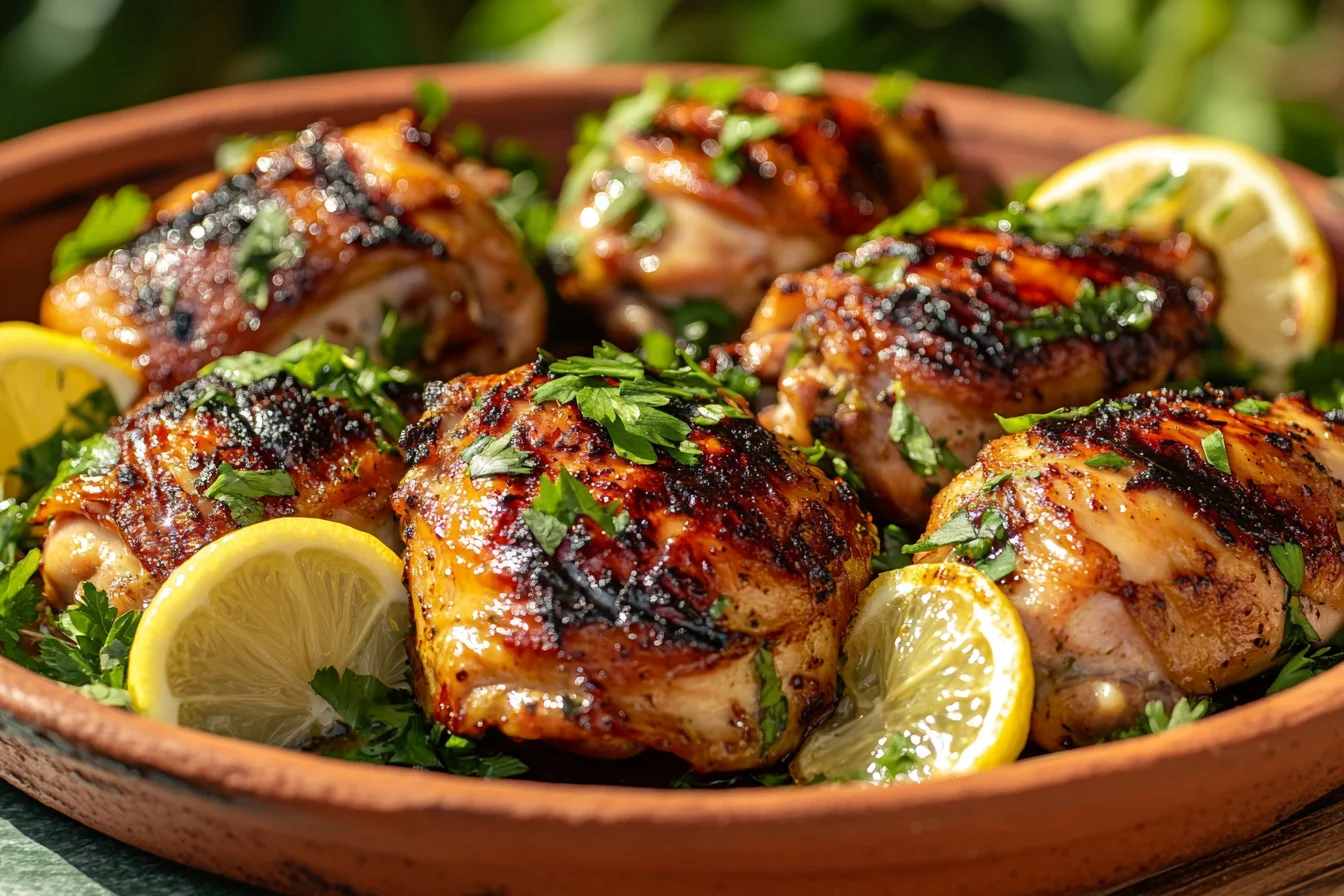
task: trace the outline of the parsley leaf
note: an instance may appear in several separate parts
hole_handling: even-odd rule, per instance
[[[42,599],[40,587],[34,580],[41,561],[41,552],[35,549],[30,551],[18,562],[0,569],[0,655],[31,669],[36,665],[31,657],[20,648],[21,630],[38,619],[38,607]]]
[[[295,495],[296,489],[290,474],[284,470],[243,471],[235,469],[226,462],[219,465],[214,479],[202,494],[227,506],[234,521],[240,528],[263,521],[263,505],[258,499],[264,497],[283,497]]]
[[[582,117],[576,125],[577,139],[570,153],[571,167],[562,186],[559,201],[560,206],[571,206],[579,202],[591,188],[594,176],[602,170],[609,160],[611,152],[624,135],[641,131],[648,127],[671,96],[671,85],[665,75],[655,74],[647,78],[640,93],[614,101],[605,118]]]
[[[1297,593],[1301,591],[1305,570],[1304,555],[1300,546],[1295,543],[1290,542],[1281,544],[1271,545],[1268,550],[1272,559],[1288,586],[1291,593]]]
[[[277,148],[293,142],[297,139],[297,132],[287,131],[258,136],[249,134],[234,135],[225,139],[216,147],[214,155],[214,167],[221,171],[239,173],[245,173],[251,159],[259,154],[263,144],[269,144],[270,149]]]
[[[1293,388],[1307,392],[1311,400],[1322,410],[1334,410],[1344,407],[1344,341],[1321,346],[1312,357],[1295,362],[1292,368]]]
[[[1240,400],[1234,404],[1233,408],[1236,412],[1256,416],[1260,416],[1268,412],[1272,405],[1271,401],[1248,397]]]
[[[389,365],[400,366],[419,358],[428,324],[425,320],[402,323],[399,311],[391,306],[384,303],[384,314],[380,327],[378,345],[380,354]]]
[[[915,746],[905,735],[899,732],[891,732],[883,737],[880,747],[874,753],[873,772],[880,772],[881,780],[891,781],[919,766],[920,762]]]
[[[1075,408],[1062,408],[1046,413],[1030,413],[1008,418],[1002,416],[996,413],[995,416],[1006,434],[1022,432],[1043,421],[1058,420],[1071,420],[1087,416],[1102,406],[1104,400],[1099,400],[1089,405]]]
[[[441,122],[451,106],[451,95],[445,87],[431,78],[424,78],[417,81],[413,89],[413,94],[420,117],[418,128],[426,132],[433,132]]]
[[[717,621],[727,610],[733,604],[727,595],[720,595],[710,606],[706,613],[707,617],[712,621]]]
[[[30,512],[28,506],[22,502],[11,499],[0,500],[0,573],[6,567],[14,564],[33,537],[30,525]]]
[[[969,223],[1004,232],[1018,232],[1037,243],[1048,244],[1073,244],[1083,235],[1105,229],[1109,224],[1099,190],[1092,188],[1069,201],[1041,211],[1030,210],[1021,202],[1010,203],[1007,208],[971,219]]]
[[[1113,452],[1105,452],[1094,456],[1085,461],[1085,465],[1094,468],[1119,470],[1132,464],[1132,461]]]
[[[1189,724],[1207,716],[1212,710],[1212,704],[1206,699],[1201,699],[1191,704],[1188,698],[1182,697],[1174,705],[1169,715],[1163,702],[1159,700],[1150,701],[1135,724],[1128,729],[1117,731],[1101,739],[1103,741],[1123,740],[1168,731]]]
[[[1296,652],[1280,669],[1264,694],[1268,696],[1290,688],[1334,667],[1344,658],[1344,652],[1329,644],[1315,649],[1309,643]]]
[[[913,554],[951,545],[960,557],[972,561],[975,566],[996,582],[1016,570],[1017,555],[1015,547],[1007,539],[1008,533],[1005,519],[997,508],[989,507],[982,514],[978,524],[971,520],[969,510],[965,508],[957,510],[935,531],[926,535],[920,542],[903,547],[903,553]]]
[[[554,554],[579,516],[586,516],[612,537],[616,535],[629,523],[629,516],[621,510],[621,502],[617,500],[605,505],[599,504],[586,486],[561,466],[558,476],[554,479],[544,475],[540,477],[537,493],[530,507],[522,511],[522,517],[547,555]]]
[[[1162,303],[1158,291],[1144,284],[1116,283],[1109,286],[1099,294],[1091,280],[1083,279],[1080,283],[1076,299],[1072,305],[1055,304],[1036,309],[1024,321],[1004,323],[1004,330],[1014,348],[1023,349],[1078,336],[1106,342],[1113,341],[1126,332],[1142,332],[1149,328]]]
[[[899,114],[917,83],[917,77],[910,72],[898,70],[892,70],[879,75],[875,81],[868,97],[870,102],[890,114]]]
[[[60,239],[53,252],[51,278],[53,283],[61,281],[90,262],[102,257],[133,239],[147,220],[152,203],[149,197],[134,186],[123,186],[112,196],[102,195],[93,203],[85,217],[75,230]]]
[[[717,139],[720,151],[711,161],[711,174],[716,181],[731,187],[740,180],[746,160],[742,151],[748,143],[761,141],[779,132],[781,128],[779,121],[768,115],[746,115],[731,113],[725,116]]]
[[[684,342],[686,350],[693,358],[699,359],[706,356],[710,347],[730,340],[737,329],[736,317],[721,303],[713,299],[693,298],[686,301],[670,312],[671,321],[680,341]],[[653,366],[670,366],[672,361],[665,365]]]
[[[362,349],[350,351],[320,339],[299,341],[275,356],[254,352],[247,352],[215,361],[200,371],[199,376],[216,375],[235,386],[246,386],[280,373],[288,373],[319,397],[342,400],[353,410],[366,412],[392,440],[398,439],[406,424],[406,419],[396,404],[385,393],[390,385],[414,382],[415,378],[410,372],[398,367],[384,368],[372,363]],[[390,445],[383,445],[386,451],[396,450]]]
[[[1037,468],[1024,471],[1009,470],[1001,472],[987,479],[981,490],[981,494],[987,494],[1010,479],[1019,476],[1030,479],[1037,479],[1043,474]]]
[[[1005,541],[998,553],[991,557],[977,561],[974,565],[990,579],[996,582],[1016,571],[1017,559],[1017,553],[1011,542]]]
[[[1223,434],[1220,430],[1214,430],[1205,437],[1201,442],[1204,455],[1207,462],[1215,468],[1224,473],[1231,474],[1230,466]]]
[[[81,441],[103,434],[118,413],[117,403],[111,392],[104,386],[99,386],[68,407],[64,421],[58,429],[45,439],[24,448],[20,451],[17,465],[9,469],[8,473],[23,480],[18,496],[27,496],[57,478],[61,462],[74,456]]]
[[[759,648],[755,658],[755,669],[760,682],[759,711],[758,717],[761,733],[761,745],[760,754],[763,758],[787,728],[789,721],[789,704],[783,693],[780,679],[775,666],[770,646],[767,642]]]
[[[89,475],[101,475],[111,469],[120,459],[120,448],[114,440],[105,434],[99,433],[71,446],[67,444],[62,449],[67,456],[58,464],[56,472],[50,483],[29,500],[30,506],[37,508],[57,487],[73,477]]]
[[[510,430],[495,438],[482,435],[473,441],[460,455],[467,462],[468,475],[473,479],[487,478],[498,475],[523,475],[531,472],[535,467],[535,460],[531,455],[513,446],[514,430]]]
[[[919,418],[902,398],[896,398],[893,403],[888,435],[891,441],[898,446],[901,454],[907,461],[916,475],[927,478],[936,476],[940,467],[956,473],[965,467],[943,446],[935,446],[932,436]]]
[[[887,218],[867,233],[850,238],[846,244],[851,250],[867,242],[885,237],[898,237],[923,234],[956,218],[965,207],[966,198],[960,193],[956,179],[944,176],[931,182],[920,196],[898,213]]]
[[[880,549],[872,558],[871,568],[874,575],[907,566],[912,562],[903,549],[910,542],[908,534],[898,525],[890,524],[883,529],[879,545]]]
[[[770,83],[776,89],[783,92],[801,96],[816,96],[824,94],[823,72],[820,66],[815,63],[800,63],[786,69],[770,72]]]
[[[191,409],[196,410],[212,403],[216,405],[238,407],[237,399],[231,392],[226,389],[214,384],[206,384],[199,394],[190,404]]]
[[[682,85],[680,92],[688,98],[695,99],[713,106],[726,108],[739,99],[746,87],[746,81],[739,77],[711,74],[693,80]]]
[[[106,594],[91,583],[83,582],[79,601],[71,605],[56,618],[55,625],[69,640],[48,636],[40,642],[40,671],[49,677],[73,687],[100,685],[115,690],[124,690],[128,656],[142,616],[141,611],[130,611],[118,614]],[[96,689],[88,694],[105,703],[124,704],[129,702],[128,698]]]
[[[910,555],[940,547],[965,543],[977,537],[978,533],[976,525],[971,521],[969,513],[966,509],[960,509],[951,515],[939,528],[916,543],[904,546],[903,552]]]
[[[842,480],[856,491],[866,491],[866,485],[857,472],[853,470],[844,454],[821,443],[817,442],[808,446],[794,446],[796,450],[807,460],[831,478]]]
[[[256,215],[243,232],[238,242],[234,258],[238,292],[241,298],[259,310],[265,309],[269,302],[270,274],[277,269],[291,264],[302,258],[306,251],[307,243],[303,233],[293,230],[290,215],[277,201],[268,199],[258,203]]]
[[[376,677],[347,670],[338,673],[334,667],[325,667],[316,672],[310,683],[312,690],[328,703],[357,741],[353,746],[323,749],[323,754],[358,761],[445,770],[453,774],[483,777],[511,777],[525,773],[528,767],[516,758],[502,755],[482,756],[472,741],[448,734],[442,726],[427,719],[409,691],[389,687]]]

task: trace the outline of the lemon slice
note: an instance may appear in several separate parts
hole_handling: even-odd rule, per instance
[[[332,708],[309,687],[315,671],[327,666],[373,675],[392,687],[404,682],[407,668],[406,638],[410,630],[409,597],[403,585],[401,560],[374,536],[332,521],[281,517],[240,529],[205,547],[168,577],[141,620],[129,657],[128,686],[134,710],[152,718],[264,743],[298,747],[332,725]]]
[[[797,781],[852,780],[881,783],[899,780],[923,780],[936,775],[976,771],[1014,761],[1026,743],[1034,691],[1034,679],[1028,642],[1015,609],[997,586],[975,568],[960,564],[917,564],[879,576],[860,596],[860,608],[847,639],[840,674],[844,689],[834,714],[807,738],[790,768]]]
[[[1159,135],[1112,144],[1072,163],[1043,182],[1027,201],[1037,211],[1074,199],[1090,189],[1098,189],[1104,209],[1124,217],[1139,199],[1131,220],[1136,229],[1168,234],[1176,222],[1216,254],[1223,279],[1217,321],[1232,346],[1244,357],[1256,363],[1264,373],[1263,387],[1286,387],[1286,374],[1295,360],[1308,357],[1331,337],[1334,319],[1334,272],[1330,255],[1312,217],[1278,167],[1267,157],[1241,144],[1218,138],[1190,135]]]
[[[1,496],[13,494],[18,483],[4,481],[6,472],[16,464],[23,449],[52,435],[65,421],[69,408],[104,384],[111,392],[120,410],[126,410],[143,390],[143,377],[125,361],[81,339],[28,323],[0,322],[0,480]]]

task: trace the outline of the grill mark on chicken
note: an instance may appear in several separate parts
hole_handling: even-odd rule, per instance
[[[874,548],[871,526],[850,490],[828,479],[752,420],[728,418],[713,426],[692,425],[689,437],[703,453],[692,466],[662,455],[653,465],[636,465],[616,455],[604,427],[584,418],[572,404],[532,403],[533,390],[551,378],[544,361],[496,377],[464,377],[426,388],[427,415],[403,434],[403,446],[413,465],[392,499],[407,540],[407,578],[416,608],[416,695],[431,715],[458,734],[498,727],[513,738],[554,740],[591,755],[627,755],[645,747],[673,752],[704,768],[746,768],[776,760],[831,703],[840,641]],[[580,516],[553,555],[545,554],[521,516],[537,493],[540,476],[555,478],[563,467],[611,511],[617,500],[630,522],[614,536]],[[760,685],[751,662],[767,641],[792,703],[790,728],[780,742],[762,750],[755,707]],[[478,439],[510,433],[512,448],[531,457],[537,466],[530,473],[471,478],[460,453]],[[674,401],[660,409],[690,421],[692,406]]]
[[[1245,543],[1269,560],[1270,546],[1294,541],[1306,550],[1328,550],[1338,540],[1335,532],[1307,525],[1290,499],[1275,499],[1251,479],[1221,472],[1190,444],[1171,439],[1164,427],[1167,421],[1206,426],[1221,431],[1228,423],[1227,414],[1212,418],[1204,407],[1226,412],[1238,399],[1254,395],[1243,390],[1178,392],[1166,390],[1128,397],[1122,402],[1106,402],[1095,412],[1075,421],[1044,421],[1037,430],[1047,443],[1056,446],[1085,443],[1141,463],[1144,467],[1126,482],[1125,492],[1156,490],[1178,496],[1197,518],[1207,520],[1226,545]],[[1278,430],[1283,424],[1240,413],[1234,418],[1237,426],[1249,430],[1241,438],[1261,440],[1278,450],[1289,450],[1305,440],[1303,432]],[[1303,457],[1324,473],[1326,469],[1300,444]]]
[[[38,509],[37,520],[58,522],[62,515],[83,516],[109,530],[143,567],[144,579],[125,589],[113,588],[108,592],[123,609],[146,602],[159,582],[204,546],[237,527],[225,505],[202,495],[224,462],[241,471],[285,470],[295,484],[295,496],[261,498],[265,517],[302,516],[336,519],[375,532],[391,517],[387,499],[403,468],[399,457],[379,452],[374,422],[363,411],[353,411],[337,399],[319,398],[285,372],[239,388],[211,375],[151,398],[110,428],[107,435],[120,447],[120,461],[106,474],[77,476],[60,485]],[[67,560],[57,550],[45,552],[44,567],[57,567]],[[215,398],[194,409],[192,404],[212,393],[229,396],[233,403]]]

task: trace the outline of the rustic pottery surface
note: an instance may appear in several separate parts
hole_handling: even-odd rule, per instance
[[[977,776],[887,789],[836,786],[729,791],[670,791],[468,779],[322,759],[164,726],[97,704],[0,660],[0,776],[42,802],[120,840],[186,864],[291,893],[605,894],[610,893],[1064,893],[1116,883],[1251,837],[1344,782],[1344,671],[1334,671],[1284,693],[1164,735],[1029,760]],[[82,216],[93,196],[130,181],[153,193],[210,166],[210,147],[229,134],[292,128],[324,116],[346,124],[406,102],[415,79],[433,73],[457,96],[453,117],[477,120],[492,134],[522,136],[559,161],[578,113],[602,107],[614,93],[636,90],[646,69],[631,66],[565,71],[506,66],[465,66],[356,73],[228,88],[50,128],[0,145],[0,318],[34,318],[54,242]],[[1102,144],[1154,130],[1101,113],[1020,97],[926,83],[918,96],[936,106],[971,189],[1052,169]],[[1344,260],[1344,217],[1323,180],[1291,167],[1287,172],[1318,219],[1339,263]],[[834,74],[833,88],[862,91],[866,77]]]

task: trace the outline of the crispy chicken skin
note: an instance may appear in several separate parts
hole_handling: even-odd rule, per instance
[[[729,104],[713,104],[684,95],[685,89],[666,91],[652,120],[619,131],[608,146],[577,165],[561,198],[554,245],[561,248],[559,291],[567,301],[595,308],[611,338],[627,341],[639,333],[667,325],[663,314],[694,298],[718,300],[744,325],[775,275],[817,265],[837,253],[847,236],[865,232],[918,196],[929,181],[952,168],[932,111],[912,104],[892,115],[862,99],[828,94],[802,97],[754,83]],[[714,175],[727,113],[740,123],[742,116],[765,116],[779,128],[769,136],[752,140],[734,154],[742,173],[734,184]],[[649,201],[632,204],[618,197],[633,183]],[[648,87],[639,99],[659,100]],[[613,202],[627,213],[613,218]],[[661,226],[650,224],[665,213]]]
[[[734,360],[768,382],[778,381],[777,403],[761,414],[762,423],[802,445],[818,440],[844,453],[870,489],[873,507],[884,516],[918,526],[928,515],[930,498],[986,441],[1001,432],[994,416],[1043,411],[1155,387],[1195,366],[1216,304],[1212,256],[1183,237],[1155,244],[1112,234],[1064,247],[1036,244],[1023,236],[972,227],[950,227],[916,237],[874,240],[816,270],[779,277],[762,304],[741,344],[719,353],[718,364]],[[1155,288],[1158,298],[1149,327],[1112,332],[1112,340],[1080,334],[1034,345],[1015,346],[1004,327],[1025,320],[1035,309],[1073,304],[1085,279],[1099,292],[1116,283]],[[900,397],[933,437],[956,457],[927,476],[918,475],[889,434],[893,402]]]
[[[1169,709],[1181,695],[1207,695],[1271,669],[1285,659],[1286,582],[1268,551],[1274,544],[1295,543],[1306,558],[1300,602],[1308,620],[1323,640],[1336,632],[1344,618],[1344,556],[1337,522],[1344,517],[1344,454],[1337,413],[1323,415],[1300,396],[1281,397],[1262,416],[1233,408],[1247,393],[1231,389],[1183,394],[1161,391],[1110,402],[1081,419],[1050,421],[988,443],[974,466],[954,479],[935,499],[930,532],[964,507],[976,521],[992,506],[1002,514],[1017,557],[1016,570],[1000,583],[1019,611],[1032,646],[1037,686],[1031,737],[1046,749],[1085,745],[1132,724],[1148,700],[1163,700]],[[1230,475],[1209,462],[1201,442],[1213,432],[1223,433]],[[987,481],[1010,471],[1014,475],[984,494]],[[1085,463],[1109,452],[1129,463],[1102,458],[1103,468]],[[919,557],[937,560],[948,548]]]
[[[506,369],[526,358],[543,338],[546,316],[544,293],[513,236],[467,178],[454,175],[431,150],[430,136],[414,128],[412,112],[404,110],[344,131],[322,122],[254,158],[246,173],[213,172],[184,182],[155,203],[144,234],[50,288],[42,302],[41,323],[97,342],[134,361],[156,391],[182,383],[215,358],[248,350],[277,352],[299,338],[323,336],[335,344],[376,347],[385,304],[397,307],[403,320],[428,323],[416,368],[436,375]],[[271,272],[264,309],[240,293],[236,263],[241,237],[266,201],[276,202],[290,217],[291,232],[302,233],[307,245],[302,257]]]
[[[120,458],[105,474],[77,476],[60,485],[38,509],[37,521],[51,523],[43,549],[43,572],[49,598],[60,607],[70,603],[84,580],[104,590],[120,610],[145,608],[166,576],[203,547],[237,528],[227,506],[201,494],[213,481],[222,462],[238,470],[285,470],[296,486],[294,497],[261,497],[265,517],[299,516],[332,519],[395,540],[389,497],[404,469],[400,456],[379,450],[374,424],[364,412],[352,411],[338,400],[316,397],[285,373],[243,387],[236,387],[215,376],[194,380],[148,400],[112,426],[108,434],[120,449]],[[234,403],[214,397],[193,408],[203,397],[230,395]]]
[[[476,735],[493,726],[513,738],[545,740],[586,755],[617,758],[649,748],[679,755],[701,771],[766,767],[789,753],[833,704],[839,646],[869,569],[874,540],[870,523],[847,486],[827,478],[751,419],[726,419],[712,427],[693,426],[689,437],[704,453],[693,466],[664,457],[645,467],[617,457],[604,429],[581,416],[573,404],[532,403],[533,390],[551,378],[543,361],[499,376],[467,377],[428,387],[426,415],[402,435],[410,470],[392,498],[407,546],[406,567],[416,626],[412,655],[417,699],[429,715],[457,734]],[[563,468],[577,478],[610,513],[618,500],[630,522],[613,537],[583,516],[552,556],[544,552],[521,514],[531,506],[542,474],[555,479]],[[533,473],[471,478],[461,453],[479,438],[513,432],[513,446],[535,459]],[[787,703],[787,720],[771,742],[764,739],[761,661],[772,662]],[[664,408],[688,419],[689,406]]]

